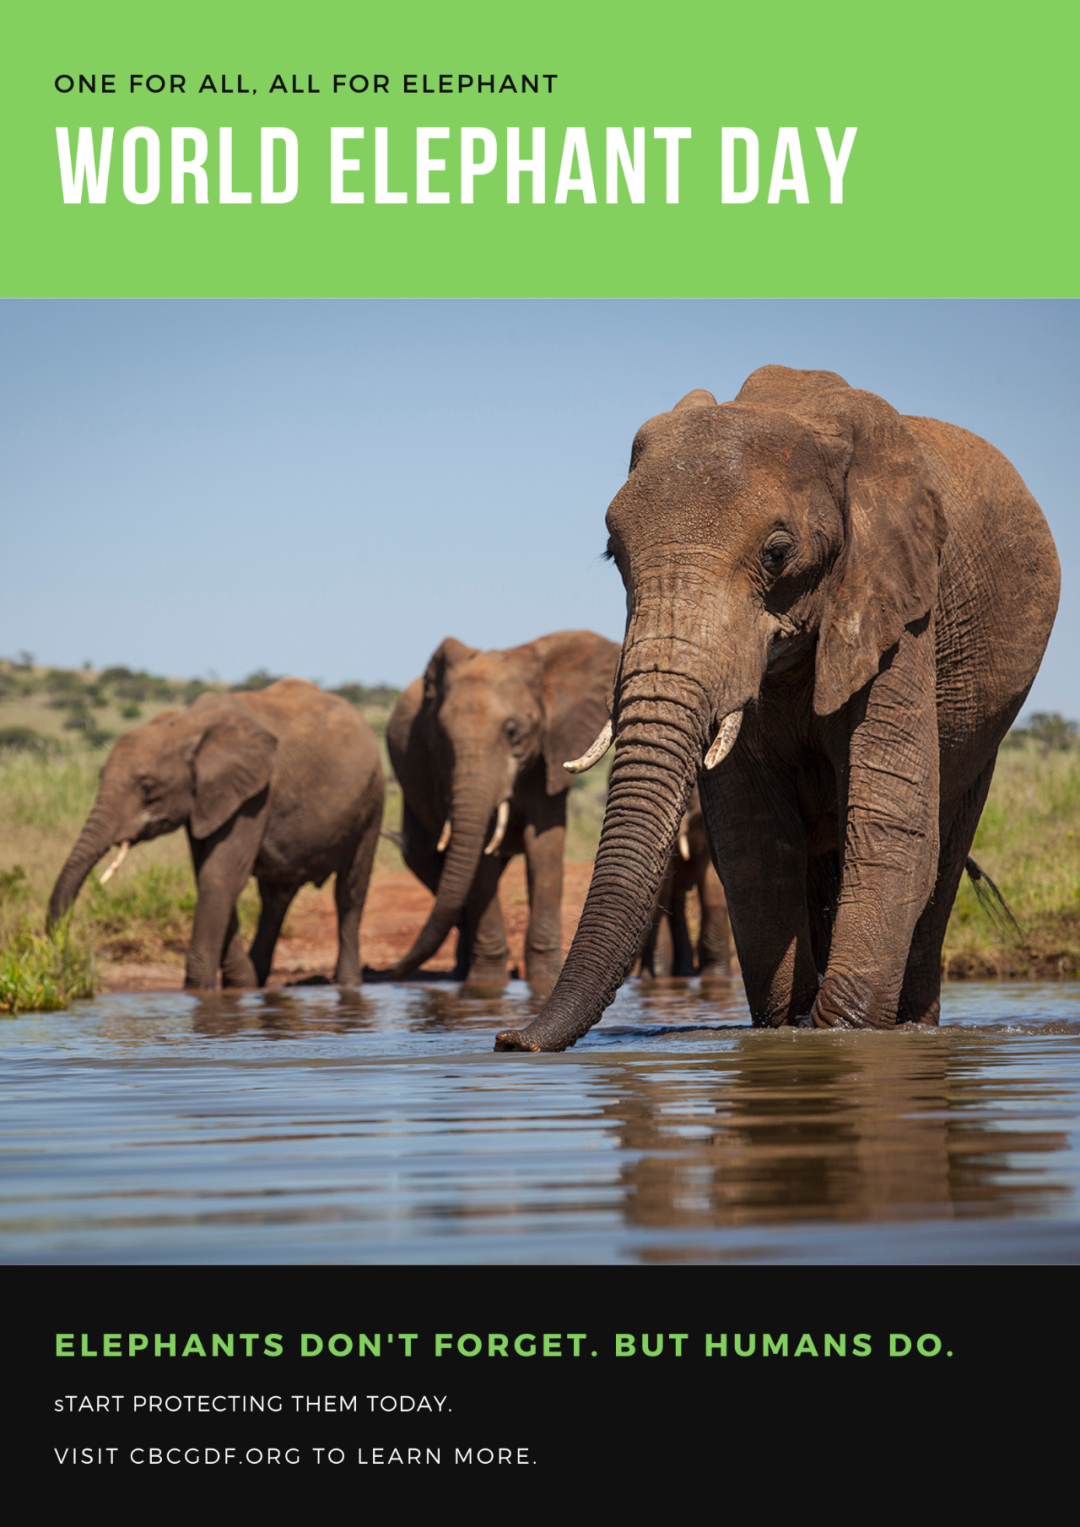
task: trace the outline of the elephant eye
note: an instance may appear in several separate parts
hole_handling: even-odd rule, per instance
[[[152,801],[159,796],[161,789],[159,782],[151,778],[143,777],[138,781],[138,786],[142,799],[147,802]]]
[[[793,543],[786,537],[777,537],[767,542],[762,552],[762,562],[765,569],[770,575],[776,576],[783,568],[789,559],[794,549]]]
[[[513,719],[508,719],[504,724],[504,728],[507,738],[512,743],[516,741],[520,735],[521,729],[519,723]]]

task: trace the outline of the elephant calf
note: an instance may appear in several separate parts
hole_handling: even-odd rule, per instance
[[[344,985],[360,983],[359,926],[382,818],[384,782],[374,730],[347,702],[299,679],[281,679],[261,691],[202,695],[186,712],[168,711],[120,738],[103,766],[97,799],[53,889],[48,915],[53,922],[69,909],[91,868],[113,844],[126,848],[186,826],[199,894],[184,976],[187,989],[213,989],[220,969],[225,987],[254,987],[265,983],[286,911],[300,886],[310,880],[319,886],[334,872],[339,942],[335,980]],[[243,948],[236,911],[237,900],[250,874],[255,873],[263,907],[250,955]]]
[[[386,979],[403,979],[435,954],[452,929],[460,929],[456,977],[476,981],[506,981],[508,949],[496,887],[510,856],[523,851],[527,862],[530,911],[525,953],[526,975],[533,984],[552,985],[561,966],[561,894],[567,792],[574,780],[562,765],[581,753],[607,717],[619,646],[589,631],[568,631],[546,636],[516,648],[483,652],[448,637],[432,656],[425,675],[403,691],[390,718],[387,735],[390,757],[404,796],[402,847],[406,864],[437,896],[430,915],[408,954],[382,976]]]
[[[641,976],[655,978],[700,976],[706,979],[731,975],[731,934],[724,891],[712,861],[699,794],[694,786],[653,909],[652,920],[641,951]],[[690,937],[686,913],[686,898],[691,889],[697,890],[700,912],[700,928],[696,952]]]

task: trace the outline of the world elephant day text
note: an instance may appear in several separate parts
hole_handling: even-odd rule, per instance
[[[546,204],[554,183],[553,205],[645,203],[648,194],[671,205],[680,202],[680,173],[693,149],[693,132],[688,126],[587,129],[567,126],[561,137],[542,128],[505,127],[503,139],[487,127],[392,129],[387,127],[331,126],[317,173],[333,205],[470,205],[478,199],[497,202],[504,187],[506,204]],[[300,187],[301,150],[298,134],[286,127],[259,127],[257,189],[253,158],[247,185],[235,183],[233,128],[218,128],[215,156],[207,132],[194,126],[172,127],[165,136],[146,126],[134,126],[122,134],[119,188],[127,202],[141,206],[157,202],[165,187],[171,204],[208,204],[214,172],[218,205],[284,205],[296,200]],[[721,127],[718,182],[721,203],[744,206],[764,196],[769,205],[810,202],[807,161],[827,172],[829,203],[843,204],[845,175],[858,129],[846,126],[837,145],[828,127],[818,127],[805,149],[798,127],[780,127],[762,135],[747,127]],[[118,188],[114,165],[115,128],[80,128],[56,127],[60,187],[65,204],[104,204]],[[169,166],[163,174],[163,135]]]

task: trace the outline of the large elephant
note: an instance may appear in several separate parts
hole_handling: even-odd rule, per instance
[[[689,790],[696,776],[755,1024],[877,1027],[938,1022],[941,949],[950,911],[991,780],[997,749],[1029,690],[1048,639],[1058,599],[1059,563],[1043,515],[1012,466],[989,444],[960,428],[907,416],[832,373],[770,366],[754,372],[731,404],[698,390],[641,428],[633,444],[629,479],[608,509],[609,547],[627,589],[629,615],[612,711],[616,745],[603,832],[587,903],[558,986],[533,1024],[497,1036],[498,1049],[563,1049],[597,1022],[635,956]]]
[[[651,920],[641,952],[641,976],[647,978],[688,977],[697,974],[707,980],[731,975],[731,938],[724,891],[713,863],[697,787],[693,789],[654,902]],[[697,892],[700,923],[696,950],[690,935],[686,904],[690,891]]]
[[[374,731],[350,704],[300,679],[282,679],[259,691],[202,695],[186,712],[168,711],[121,737],[104,763],[96,801],[53,889],[48,915],[55,922],[69,909],[91,868],[112,845],[130,846],[186,826],[199,893],[186,961],[185,987],[213,989],[220,968],[226,988],[264,985],[284,916],[297,891],[307,880],[320,884],[334,872],[339,942],[335,980],[347,986],[360,982],[358,931],[382,818],[384,782]],[[235,909],[240,892],[253,872],[260,888],[261,915],[250,955],[244,950]]]
[[[507,969],[507,939],[497,892],[499,879],[511,855],[526,855],[530,910],[525,952],[526,977],[534,984],[552,985],[561,966],[561,899],[567,791],[573,781],[562,765],[580,754],[607,716],[619,645],[586,630],[551,634],[515,648],[482,652],[449,636],[434,653],[424,674],[402,693],[389,720],[387,738],[391,762],[403,792],[402,848],[405,862],[437,898],[409,953],[380,977],[403,979],[434,955],[453,928],[459,927],[456,977],[476,981],[505,981]]]

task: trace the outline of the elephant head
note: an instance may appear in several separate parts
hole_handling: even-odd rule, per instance
[[[483,652],[448,636],[433,654],[423,679],[422,698],[405,747],[396,746],[392,721],[388,739],[395,771],[409,796],[408,776],[422,770],[426,776],[418,793],[434,798],[430,830],[439,832],[438,849],[444,856],[434,906],[408,954],[386,973],[387,979],[402,979],[435,954],[461,916],[483,857],[502,850],[518,790],[530,778],[552,797],[568,790],[573,781],[562,765],[582,752],[606,718],[617,646],[589,631],[556,633],[516,648]]]
[[[98,794],[82,832],[57,878],[49,903],[49,920],[54,923],[68,911],[92,867],[112,845],[120,845],[122,856],[133,843],[146,841],[187,825],[194,840],[205,839],[221,829],[243,804],[268,787],[278,739],[249,712],[223,704],[217,697],[205,697],[186,712],[168,711],[121,737],[102,767]]]
[[[497,1048],[562,1049],[588,1030],[612,999],[636,955],[695,776],[716,767],[736,744],[744,711],[762,704],[767,678],[801,663],[810,670],[805,697],[817,716],[830,716],[869,682],[908,624],[925,618],[937,595],[938,553],[946,532],[942,511],[919,445],[899,415],[879,398],[851,388],[838,375],[770,366],[753,373],[734,402],[718,405],[707,391],[690,392],[671,412],[649,420],[634,439],[628,480],[609,507],[609,551],[627,588],[628,620],[614,698],[615,753],[603,830],[591,886],[572,949],[546,1008],[525,1031],[499,1034]]]

